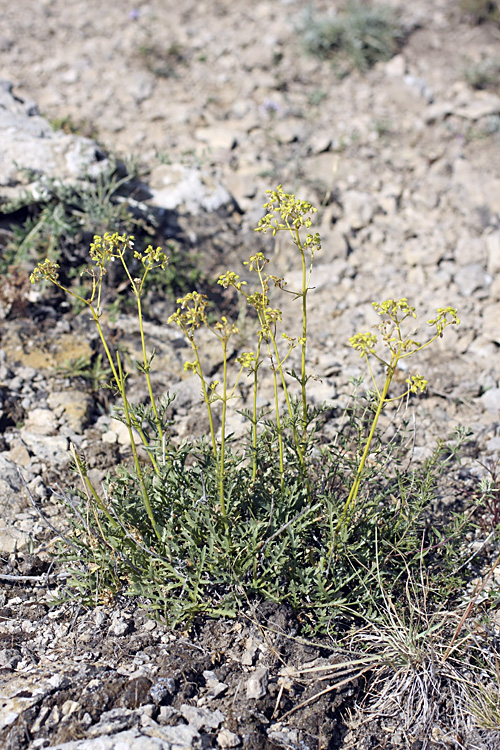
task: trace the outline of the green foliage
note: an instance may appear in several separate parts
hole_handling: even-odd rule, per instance
[[[167,47],[149,40],[138,47],[138,55],[149,72],[158,77],[169,78],[176,76],[179,66],[186,64],[186,60],[185,53],[181,44],[176,41],[172,41]]]
[[[62,117],[53,119],[49,122],[54,130],[57,131],[61,130],[67,134],[74,134],[81,135],[88,138],[96,140],[98,136],[96,127],[87,119],[76,121],[69,115],[67,115]]]
[[[191,618],[198,613],[234,616],[249,601],[259,597],[289,604],[306,614],[313,628],[327,626],[333,615],[345,612],[371,613],[378,598],[376,578],[392,591],[397,585],[405,565],[418,559],[425,522],[423,510],[430,499],[442,458],[440,450],[423,469],[386,480],[374,470],[367,473],[372,481],[378,479],[378,490],[366,496],[362,512],[353,514],[332,557],[329,548],[330,533],[340,512],[342,496],[339,480],[350,468],[342,450],[325,449],[316,459],[312,450],[306,453],[314,488],[308,499],[292,436],[285,439],[286,465],[285,491],[280,490],[281,474],[275,456],[277,435],[274,425],[266,424],[259,436],[257,448],[258,474],[254,481],[245,454],[231,445],[226,450],[225,471],[226,505],[224,517],[218,498],[218,474],[210,442],[186,443],[177,448],[153,439],[155,417],[151,410],[140,415],[148,423],[158,472],[152,466],[144,469],[143,476],[160,536],[156,536],[143,503],[135,471],[122,466],[107,480],[105,494],[98,505],[89,489],[78,498],[67,496],[75,531],[71,538],[74,550],[62,544],[63,559],[70,564],[80,597],[87,603],[95,603],[123,590],[148,600],[147,606],[174,624]],[[231,535],[227,531],[226,518],[230,519]],[[78,471],[85,477],[83,460]]]
[[[354,0],[345,5],[344,9],[337,14],[325,16],[317,16],[310,9],[305,15],[299,31],[307,52],[319,58],[333,60],[343,73],[353,68],[363,72],[374,66],[378,62],[388,60],[398,52],[404,40],[404,32],[393,9],[389,6],[373,4],[359,0]]]
[[[496,25],[500,25],[500,7],[497,0],[460,0],[460,8],[468,17],[473,24],[478,25],[484,23],[491,23]]]
[[[51,178],[45,178],[38,188],[36,195],[28,192],[15,203],[5,203],[0,206],[2,213],[11,215],[24,210],[27,215],[22,225],[12,224],[13,237],[2,257],[0,269],[4,273],[8,266],[16,266],[28,259],[37,259],[45,256],[58,261],[65,247],[77,247],[82,241],[84,235],[104,232],[111,228],[117,228],[128,233],[136,223],[127,200],[121,194],[122,189],[136,177],[133,172],[120,173],[116,165],[112,162],[95,180],[91,179],[83,183],[65,184]]]
[[[27,263],[45,258],[60,264],[64,283],[71,282],[73,311],[77,315],[83,308],[81,298],[86,292],[81,280],[86,268],[89,236],[102,235],[111,229],[127,234],[135,230],[137,247],[146,246],[157,229],[157,219],[146,206],[134,199],[136,172],[133,166],[125,170],[112,162],[97,178],[89,178],[85,183],[64,184],[52,179],[44,179],[36,194],[27,193],[15,203],[6,203],[0,206],[0,210],[14,220],[11,226],[12,237],[0,257],[0,273],[10,278]],[[205,280],[196,251],[181,247],[170,241],[166,246],[173,263],[160,274],[153,267],[148,274],[148,288],[156,297],[160,295],[173,298]],[[109,313],[115,315],[128,309],[128,299],[110,289],[115,295]],[[115,269],[114,273],[107,276],[106,285],[115,289],[124,283],[125,277],[122,269]],[[138,264],[137,258],[131,260],[130,269],[135,274]]]
[[[65,362],[62,367],[59,368],[58,372],[61,376],[71,378],[82,378],[90,383],[91,389],[95,394],[102,385],[107,383],[111,374],[111,368],[104,366],[102,354],[98,354],[92,358],[85,355],[79,357]]]
[[[36,266],[30,281],[48,280],[87,309],[96,326],[109,368],[110,384],[122,402],[115,415],[127,426],[132,452],[132,466],[120,466],[109,476],[102,491],[92,485],[82,456],[72,447],[73,461],[84,489],[67,497],[75,532],[65,539],[63,557],[73,564],[74,583],[85,601],[96,601],[123,590],[146,598],[152,607],[173,623],[192,618],[196,613],[235,614],[245,601],[259,596],[306,610],[312,627],[326,627],[336,611],[371,611],[378,587],[400,587],[407,567],[427,553],[430,567],[435,549],[452,544],[453,534],[444,542],[425,530],[424,515],[439,468],[447,462],[442,445],[421,470],[401,471],[397,453],[378,436],[378,420],[386,404],[414,396],[425,388],[426,379],[410,372],[403,394],[389,395],[397,365],[432,344],[449,325],[459,323],[454,307],[440,308],[428,324],[432,331],[420,343],[410,326],[417,314],[405,298],[373,304],[381,319],[377,333],[359,333],[349,341],[366,361],[373,386],[363,417],[354,410],[333,444],[324,443],[321,431],[322,410],[311,409],[307,397],[308,297],[315,253],[322,251],[319,234],[310,232],[316,208],[277,187],[270,195],[256,232],[285,232],[294,243],[302,272],[300,288],[288,290],[286,280],[269,272],[269,259],[260,251],[244,262],[248,283],[232,270],[219,276],[219,284],[235,293],[251,310],[256,325],[254,350],[233,352],[228,343],[237,340],[238,326],[226,317],[208,316],[208,297],[193,290],[181,297],[168,322],[178,325],[193,353],[184,368],[198,376],[210,430],[205,439],[176,445],[170,437],[168,411],[172,398],[157,399],[150,378],[155,354],[148,354],[143,322],[143,298],[150,275],[168,270],[168,258],[159,246],[136,250],[133,237],[116,232],[94,237],[83,278],[85,293],[66,287],[57,262],[47,258]],[[107,302],[102,286],[113,262],[122,267],[138,315],[142,355],[136,367],[145,379],[149,395],[148,404],[132,405],[127,394],[127,376],[118,350],[113,351],[100,321]],[[250,378],[250,410],[241,412],[248,420],[248,437],[236,442],[228,431],[227,408],[239,395],[238,387],[242,378]],[[207,330],[222,353],[220,381],[214,381],[204,373],[200,331]],[[299,306],[299,331],[285,331],[276,297],[289,293]],[[275,401],[268,414],[258,412],[258,395],[265,367],[269,369]],[[220,429],[216,429],[215,412],[220,416]],[[99,360],[99,378],[105,370]]]
[[[464,70],[464,75],[467,82],[471,87],[480,90],[487,90],[485,89],[495,90],[500,88],[500,59],[488,57],[475,64],[469,63]]]

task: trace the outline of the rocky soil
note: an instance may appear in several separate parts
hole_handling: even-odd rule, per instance
[[[406,296],[427,321],[437,307],[455,306],[462,322],[419,359],[419,369],[429,381],[429,391],[408,412],[415,415],[414,460],[420,460],[461,424],[473,430],[460,481],[472,488],[485,470],[477,463],[496,465],[500,456],[500,86],[480,91],[469,84],[471,66],[499,55],[499,29],[487,24],[474,26],[451,0],[417,0],[410,4],[390,3],[401,12],[406,38],[399,54],[366,72],[340,77],[330,63],[305,55],[299,33],[303,9],[301,0],[243,3],[236,0],[121,2],[27,0],[1,5],[0,36],[0,201],[17,201],[26,189],[42,190],[44,175],[69,183],[96,178],[111,156],[137,161],[141,177],[134,208],[156,216],[158,241],[174,238],[210,275],[239,266],[264,240],[252,231],[261,215],[266,189],[280,185],[319,206],[316,226],[324,242],[314,270],[310,300],[310,368],[319,378],[311,383],[311,400],[342,409],[352,388],[348,380],[364,372],[358,356],[347,345],[348,338],[376,322],[371,301]],[[49,558],[52,535],[29,500],[29,493],[53,524],[65,524],[52,490],[73,480],[68,475],[70,441],[85,453],[95,482],[128,451],[127,438],[87,380],[62,372],[68,360],[92,356],[97,342],[84,313],[77,314],[25,284],[30,260],[2,281],[0,347],[0,584],[0,744],[9,750],[49,747],[71,750],[221,748],[349,748],[500,747],[497,733],[487,732],[465,741],[437,721],[430,745],[388,723],[355,725],[348,714],[367,686],[355,675],[334,691],[336,654],[329,640],[305,646],[293,613],[266,605],[236,622],[198,622],[190,633],[172,633],[129,602],[118,601],[92,611],[68,605],[47,606],[65,582]],[[177,391],[176,428],[180,437],[205,430],[196,383],[182,371],[188,353],[177,331],[164,325],[173,303],[157,298],[146,332],[157,353],[154,387]],[[292,289],[298,279],[293,247],[264,238],[265,246]],[[133,353],[138,347],[137,322],[123,310],[105,325]],[[14,209],[0,221],[0,249],[13,241]],[[214,376],[220,363],[209,348],[205,353]],[[332,4],[318,0],[313,10],[326,13]],[[307,665],[333,668],[322,672],[303,672]],[[287,301],[283,313],[294,316],[293,300]],[[145,395],[134,381],[136,399]]]

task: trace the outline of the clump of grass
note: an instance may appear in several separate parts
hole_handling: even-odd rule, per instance
[[[421,375],[409,373],[405,387],[394,394],[393,380],[399,363],[431,345],[449,325],[459,324],[455,308],[440,308],[428,322],[429,333],[418,341],[412,326],[416,313],[405,298],[374,303],[381,320],[376,333],[359,333],[349,342],[367,362],[371,380],[364,425],[353,413],[354,452],[350,435],[340,433],[334,443],[325,442],[320,434],[323,409],[312,409],[308,401],[308,300],[313,262],[322,245],[319,234],[310,232],[316,208],[277,187],[270,195],[257,231],[288,234],[296,249],[302,281],[297,289],[288,289],[285,279],[269,272],[269,259],[260,251],[244,262],[246,280],[231,270],[220,276],[219,285],[234,292],[251,311],[256,325],[254,350],[233,352],[239,329],[232,320],[207,314],[208,297],[195,291],[181,296],[169,322],[181,328],[192,353],[184,368],[198,378],[208,421],[207,437],[176,444],[169,436],[169,408],[173,397],[154,394],[150,373],[154,365],[154,352],[149,354],[144,329],[143,299],[150,276],[168,268],[168,258],[160,247],[136,250],[132,236],[107,233],[94,237],[85,276],[89,285],[85,293],[66,287],[59,274],[59,265],[48,258],[38,264],[30,280],[50,282],[86,307],[97,329],[111,375],[110,382],[122,405],[115,415],[127,426],[132,452],[131,465],[118,466],[101,489],[92,485],[83,456],[72,448],[75,469],[81,480],[82,491],[63,495],[72,516],[74,535],[65,538],[63,553],[84,601],[97,601],[123,591],[146,598],[149,606],[174,623],[203,612],[213,615],[236,614],[248,599],[258,597],[286,603],[308,612],[313,628],[326,627],[333,613],[349,607],[367,611],[373,606],[373,575],[386,587],[395,587],[421,548],[425,508],[445,454],[441,445],[422,470],[408,473],[399,468],[396,460],[377,466],[378,420],[387,404],[414,397],[427,383]],[[138,316],[142,353],[137,369],[145,379],[149,396],[146,404],[132,404],[128,397],[127,374],[119,352],[113,349],[101,324],[104,279],[113,260],[122,267]],[[249,382],[249,410],[239,410],[248,420],[247,438],[235,441],[228,429],[228,410],[240,396],[239,386],[245,377]],[[220,374],[214,379],[203,370],[201,329],[208,331],[221,353]],[[285,329],[278,301],[282,294],[290,294],[297,303],[298,331]],[[265,368],[275,393],[272,409],[263,413],[256,406]],[[390,445],[382,448],[389,461]]]
[[[496,664],[496,682],[491,682],[485,685],[475,685],[470,689],[469,694],[468,707],[478,726],[484,729],[497,732],[497,741],[500,740],[500,692],[499,688],[500,682],[499,666],[498,655],[494,655],[497,657]]]
[[[488,57],[475,64],[470,64],[465,67],[464,72],[465,79],[470,86],[478,90],[485,90],[489,89],[494,90],[500,88],[500,59]]]
[[[176,76],[180,65],[186,65],[186,59],[185,52],[182,45],[177,41],[173,41],[169,44],[165,46],[150,40],[140,45],[138,49],[138,56],[148,71],[156,76],[164,78],[171,78]]]
[[[379,722],[383,716],[384,725],[390,724],[393,731],[399,731],[405,741],[404,747],[411,747],[417,742],[425,748],[456,740],[458,747],[478,747],[475,726],[498,730],[498,689],[483,686],[495,676],[494,661],[499,659],[495,648],[477,636],[477,627],[472,623],[465,627],[465,619],[450,608],[441,592],[436,603],[432,590],[435,585],[429,577],[425,561],[423,557],[407,572],[404,590],[395,595],[385,588],[380,576],[380,569],[375,569],[373,583],[380,595],[368,617],[355,613],[359,624],[345,639],[351,653],[356,653],[358,665],[363,663],[362,652],[369,651],[366,660],[372,670],[370,689],[358,706],[357,720]]]
[[[134,172],[124,171],[111,161],[108,167],[94,179],[90,178],[80,184],[66,184],[51,178],[44,178],[37,188],[36,195],[28,191],[14,203],[3,203],[0,208],[2,213],[13,217],[17,215],[21,220],[11,224],[13,236],[2,257],[1,272],[5,273],[7,266],[17,266],[26,261],[46,257],[58,260],[63,253],[64,248],[77,247],[94,231],[102,233],[113,227],[117,227],[129,233],[136,224],[128,202],[123,196],[122,190],[133,183],[135,176]]]
[[[19,286],[18,277],[26,278],[26,266],[43,258],[60,263],[63,281],[76,293],[70,297],[75,315],[83,309],[80,297],[86,291],[80,280],[87,264],[89,239],[97,232],[100,236],[112,229],[124,233],[135,232],[137,245],[143,247],[151,241],[151,236],[162,231],[157,216],[142,202],[136,199],[138,187],[138,175],[135,165],[119,165],[111,158],[108,167],[97,176],[78,183],[67,184],[48,178],[41,179],[34,193],[28,191],[15,202],[1,204],[0,211],[11,219],[10,237],[0,257],[0,272],[7,280],[7,287]],[[149,289],[171,299],[200,283],[204,278],[196,251],[170,241],[167,246],[173,262],[160,276],[153,269],[148,276]],[[115,268],[113,273],[107,274],[106,287],[118,289],[126,278],[120,269]],[[117,293],[109,310],[111,316],[127,309],[128,299]],[[132,257],[130,269],[133,274],[138,263]],[[9,306],[14,310],[20,306]]]
[[[378,62],[388,60],[398,52],[404,40],[404,32],[393,9],[389,6],[374,4],[357,0],[353,0],[345,5],[343,10],[333,15],[323,16],[316,15],[310,10],[306,13],[300,28],[300,33],[307,52],[317,57],[334,61],[341,71],[347,72],[351,67],[363,72],[374,66]]]
[[[68,360],[57,370],[60,376],[72,379],[82,379],[88,382],[93,393],[97,393],[101,386],[108,383],[111,372],[111,368],[104,366],[102,353],[99,353],[92,357],[83,355],[75,359]]]
[[[89,119],[76,120],[70,115],[66,115],[61,117],[50,120],[50,124],[55,131],[62,131],[67,134],[80,135],[91,139],[96,140],[98,136],[98,132],[96,127]]]
[[[497,0],[460,0],[460,8],[467,16],[473,24],[478,25],[485,23],[492,23],[496,25],[500,25],[500,7]]]

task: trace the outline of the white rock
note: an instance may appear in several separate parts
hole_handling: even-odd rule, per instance
[[[482,321],[482,335],[490,341],[500,344],[500,302],[487,305],[483,308]]]
[[[197,731],[187,725],[181,725],[176,727],[158,727],[158,736],[148,736],[152,729],[145,729],[143,734],[136,729],[122,731],[110,736],[103,736],[90,739],[75,740],[65,743],[51,746],[51,750],[195,750],[202,749],[201,738]],[[144,734],[148,730],[148,735]]]
[[[29,412],[27,420],[25,421],[23,429],[31,433],[38,435],[43,435],[48,436],[53,435],[57,432],[58,420],[54,412],[46,408],[36,407]]]
[[[20,435],[23,441],[36,457],[43,461],[51,464],[60,466],[68,463],[70,459],[68,452],[68,438],[61,436],[46,436],[33,433],[23,428],[20,431]]]
[[[354,190],[350,190],[345,193],[342,199],[344,210],[344,218],[351,228],[355,230],[367,226],[371,221],[375,210],[376,204],[374,199],[370,194]]]
[[[249,699],[259,699],[265,696],[267,692],[267,686],[269,674],[268,669],[263,667],[259,667],[249,677],[246,683],[246,697]]]
[[[457,158],[453,164],[453,172],[450,187],[455,194],[460,205],[467,205],[470,212],[473,207],[482,208],[486,207],[492,214],[500,213],[500,179],[480,169],[464,158]]]
[[[125,617],[118,613],[114,613],[113,615],[111,624],[109,630],[110,634],[118,636],[122,636],[129,632],[131,625],[129,621]]]
[[[486,448],[487,452],[492,453],[499,453],[500,451],[500,436],[495,436],[486,441]]]
[[[480,263],[485,266],[488,260],[487,241],[482,237],[472,237],[468,234],[463,234],[458,240],[453,252],[453,256],[456,262],[461,266],[465,266]]]
[[[224,728],[218,733],[217,740],[218,745],[222,748],[231,748],[239,746],[242,743],[238,735]]]
[[[312,154],[321,154],[325,152],[329,151],[332,145],[332,140],[331,136],[326,133],[322,132],[319,132],[312,134],[308,141],[309,145],[309,149]]]
[[[100,174],[109,162],[103,158],[96,143],[90,139],[53,130],[48,121],[39,115],[35,105],[12,95],[12,84],[0,79],[0,139],[2,146],[0,153],[0,194],[11,200],[21,195],[28,189],[34,189],[41,175],[62,180],[79,178],[84,180],[89,173]],[[27,183],[26,176],[28,172],[37,176],[36,180]]]
[[[480,263],[473,263],[459,268],[454,276],[454,280],[463,296],[468,297],[476,291],[487,287],[491,281],[491,276],[487,275],[485,267]]]
[[[454,108],[453,113],[471,120],[477,120],[483,117],[500,113],[500,97],[488,92],[480,91],[473,97],[467,96],[467,100],[462,104]]]
[[[80,708],[80,704],[73,700],[66,700],[61,707],[61,712],[63,716],[68,716],[76,711]]]
[[[151,174],[150,181],[150,188],[152,195],[151,204],[169,210],[174,210],[183,207],[187,213],[198,214],[201,210],[212,211],[231,204],[231,196],[224,186],[215,178],[208,171],[177,164],[171,165],[164,164],[154,169]]]
[[[252,637],[248,637],[245,644],[245,649],[242,655],[241,659],[241,663],[245,666],[253,666],[254,662],[259,645]]]
[[[127,446],[131,444],[129,431],[127,426],[121,421],[113,418],[110,422],[110,429],[107,434],[110,432],[114,433],[117,437],[118,443],[121,445]],[[108,437],[105,442],[117,442],[112,440],[111,436]]]
[[[116,431],[112,430],[109,430],[102,434],[102,441],[106,443],[113,444],[117,442],[118,440],[118,435]]]
[[[279,143],[284,144],[290,144],[294,142],[304,140],[304,126],[301,120],[288,119],[277,122],[273,127],[273,134]]]
[[[498,230],[486,237],[486,243],[488,259],[488,262],[487,266],[488,272],[494,275],[500,274],[500,232]]]
[[[328,380],[323,378],[324,379],[311,379],[307,385],[307,392],[308,398],[313,406],[320,407],[324,404],[327,406],[332,406],[334,401],[338,396],[332,383],[328,382]]]
[[[480,399],[485,409],[490,412],[494,412],[500,414],[500,388],[491,388],[482,395]]]
[[[87,421],[88,415],[92,405],[92,400],[88,393],[77,389],[70,389],[62,391],[58,391],[49,395],[48,399],[48,403],[51,408],[62,415],[62,421],[78,434],[82,433]]]
[[[406,62],[404,57],[402,54],[398,54],[388,61],[384,66],[385,71],[388,76],[401,77],[405,76],[406,68]]]
[[[22,504],[22,499],[21,495],[22,483],[18,473],[16,464],[4,454],[0,452],[0,515],[2,519],[10,518],[20,511]]]
[[[180,708],[180,713],[190,726],[198,730],[216,730],[225,719],[224,714],[218,710],[213,711],[186,704],[182,704]]]
[[[255,198],[257,192],[256,173],[256,169],[247,169],[228,173],[225,180],[227,188],[238,205],[243,210],[249,208],[253,203],[252,199]]]
[[[235,147],[241,137],[241,133],[221,126],[212,126],[210,127],[200,128],[196,130],[195,137],[200,141],[207,144],[211,149],[221,149],[229,151]]]
[[[498,357],[498,346],[484,335],[480,335],[475,338],[467,349],[467,354],[474,358],[481,357],[490,364],[495,362]]]

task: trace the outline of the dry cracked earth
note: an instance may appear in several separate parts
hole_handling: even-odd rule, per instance
[[[11,82],[15,106],[27,116],[38,111],[54,128],[97,141],[96,151],[138,164],[141,188],[135,201],[160,215],[155,241],[176,240],[210,276],[239,264],[263,243],[252,231],[261,215],[266,190],[280,184],[319,207],[316,225],[324,243],[314,270],[310,300],[311,399],[341,410],[363,365],[346,343],[354,333],[376,323],[371,301],[406,296],[427,319],[438,306],[456,306],[463,322],[418,361],[429,383],[428,393],[408,409],[415,426],[412,456],[419,461],[461,424],[473,431],[460,471],[435,501],[449,506],[475,493],[486,466],[495,467],[500,453],[500,27],[492,23],[478,24],[453,0],[390,1],[401,18],[403,34],[396,54],[365,72],[350,71],[303,51],[305,7],[301,0],[232,0],[123,2],[44,0],[0,1],[0,69],[2,80]],[[456,707],[444,692],[425,737],[414,734],[399,716],[363,719],[356,709],[370,691],[370,675],[353,670],[341,676],[334,642],[324,635],[312,643],[301,637],[300,614],[265,602],[233,621],[196,621],[188,631],[171,631],[132,601],[120,598],[91,610],[75,604],[50,605],[65,584],[64,574],[50,558],[52,533],[33,508],[18,473],[20,469],[32,497],[53,525],[65,525],[51,489],[73,480],[68,473],[70,440],[85,452],[95,481],[127,453],[126,437],[85,378],[69,377],[63,366],[70,360],[95,356],[96,340],[86,318],[28,288],[29,260],[2,283],[0,345],[0,501],[2,508],[0,535],[0,745],[7,750],[62,748],[69,750],[180,750],[185,748],[404,749],[500,747],[499,727],[480,728],[470,715],[456,731]],[[178,334],[161,323],[173,310],[173,302],[157,298],[146,332],[159,357],[153,385],[178,389],[176,424],[180,437],[205,430],[196,383],[182,372],[188,352]],[[31,180],[16,171],[13,153],[0,141],[1,197],[9,200]],[[114,338],[138,349],[137,324],[125,311],[106,322]],[[263,239],[291,286],[298,277],[291,247]],[[13,241],[15,214],[1,219],[0,253]],[[332,13],[339,4],[320,0],[310,3],[313,14]],[[473,542],[486,545],[492,560],[498,552],[496,537],[486,534]],[[477,69],[497,72],[478,88]],[[498,641],[500,624],[492,614],[490,639]],[[215,375],[220,363],[210,350],[205,354]],[[493,600],[499,584],[494,574],[487,583]],[[134,380],[135,398],[145,396]],[[292,300],[283,311],[294,316]]]

